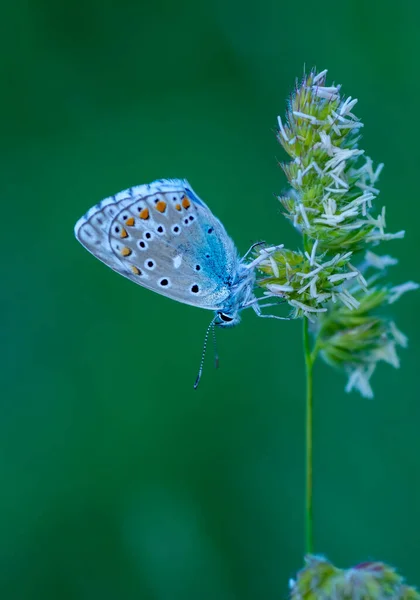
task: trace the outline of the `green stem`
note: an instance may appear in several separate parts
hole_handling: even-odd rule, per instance
[[[306,469],[305,502],[305,552],[309,554],[313,553],[313,386],[312,381],[313,359],[311,353],[308,320],[305,316],[303,319],[303,338],[306,373]]]

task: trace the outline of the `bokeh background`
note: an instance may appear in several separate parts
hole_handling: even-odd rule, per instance
[[[2,7],[0,188],[2,205],[0,459],[0,593],[3,600],[100,600],[277,599],[287,595],[287,581],[303,563],[304,387],[300,324],[257,319],[251,311],[236,330],[218,332],[221,369],[214,371],[210,354],[199,390],[192,390],[209,313],[176,303],[135,286],[94,259],[73,239],[73,224],[93,203],[126,187],[164,177],[186,177],[225,225],[242,253],[259,238],[295,248],[300,239],[282,216],[274,194],[287,185],[276,160],[285,158],[274,137],[277,113],[284,114],[286,98],[304,67],[329,68],[330,81],[342,82],[344,93],[360,99],[356,112],[365,122],[363,146],[375,161],[384,161],[381,201],[386,203],[389,231],[407,229],[407,238],[381,247],[401,260],[391,275],[395,283],[419,278],[418,187],[420,4],[413,2],[299,2],[216,0],[210,3],[171,1],[17,0]],[[381,366],[374,378],[376,397],[372,401],[344,393],[345,378],[320,364],[315,375],[315,548],[343,567],[374,558],[394,563],[411,583],[419,585],[420,507],[418,296],[412,292],[392,307],[398,326],[410,336],[410,349],[403,351],[401,370]]]

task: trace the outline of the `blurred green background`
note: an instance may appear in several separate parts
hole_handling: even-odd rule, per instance
[[[53,599],[274,599],[286,596],[288,580],[303,563],[304,387],[300,324],[257,319],[251,310],[237,329],[218,332],[221,367],[215,372],[209,355],[200,389],[192,390],[210,313],[170,301],[133,285],[90,256],[73,238],[73,223],[100,199],[130,186],[163,177],[185,177],[223,222],[242,253],[259,238],[295,248],[300,239],[283,217],[275,197],[287,183],[275,160],[285,158],[272,133],[296,78],[307,67],[329,68],[329,81],[342,82],[344,93],[360,99],[356,112],[365,122],[363,146],[376,162],[386,162],[380,184],[390,232],[407,228],[407,238],[381,247],[401,260],[392,273],[395,283],[419,278],[418,187],[420,4],[413,2],[287,2],[259,1],[169,2],[15,0],[2,6],[0,72],[2,81],[0,183],[2,207],[0,470],[0,593],[2,600]],[[410,349],[402,352],[401,370],[382,366],[374,376],[375,400],[344,394],[344,377],[318,364],[315,379],[315,548],[342,567],[373,558],[394,563],[412,584],[418,584],[420,482],[418,365],[420,336],[417,294],[411,293],[392,309],[399,327],[410,336]]]

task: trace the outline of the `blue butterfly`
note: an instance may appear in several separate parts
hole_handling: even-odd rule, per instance
[[[102,201],[91,209],[75,224],[75,236],[86,249],[111,268],[141,286],[183,303],[215,311],[215,315],[207,331],[205,346],[210,328],[235,326],[240,320],[240,311],[251,306],[259,316],[279,318],[272,315],[263,315],[254,292],[255,278],[255,267],[279,247],[264,250],[250,264],[244,261],[256,245],[255,243],[241,260],[235,246],[222,224],[212,213],[203,201],[196,195],[187,181],[178,179],[162,179],[146,185],[132,187]],[[204,352],[201,363],[197,385],[201,374]]]

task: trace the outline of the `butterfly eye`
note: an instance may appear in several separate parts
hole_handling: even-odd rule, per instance
[[[223,322],[231,322],[233,321],[233,317],[230,316],[225,313],[221,312],[218,313],[218,314],[220,318]]]

